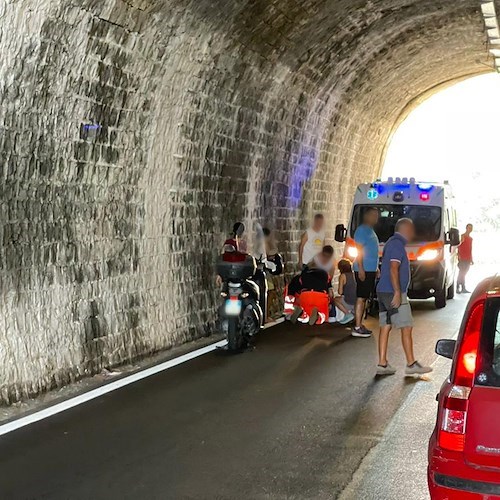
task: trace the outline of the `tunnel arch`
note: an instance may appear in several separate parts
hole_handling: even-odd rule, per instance
[[[3,5],[0,12],[0,48],[5,56],[0,64],[2,191],[4,221],[0,254],[3,263],[0,338],[1,399],[8,402],[216,332],[217,295],[213,283],[213,262],[225,234],[235,220],[260,220],[275,229],[291,273],[300,235],[314,211],[325,212],[331,228],[346,216],[354,186],[377,175],[385,146],[404,108],[437,86],[483,71],[490,63],[479,5],[474,0],[389,0],[385,1],[345,0],[234,0],[215,3],[203,0],[85,0],[78,6],[60,1],[24,0]]]

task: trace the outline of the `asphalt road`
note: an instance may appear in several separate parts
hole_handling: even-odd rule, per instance
[[[350,482],[365,456],[381,439],[396,412],[415,385],[430,382],[403,378],[404,360],[397,333],[391,340],[391,363],[401,369],[395,376],[383,379],[374,378],[376,339],[353,339],[346,328],[330,326],[308,327],[283,324],[264,332],[253,352],[232,356],[219,352],[212,353],[0,438],[0,499],[324,499],[337,498]],[[465,297],[460,297],[441,311],[434,310],[432,302],[414,302],[416,352],[420,361],[431,364],[435,359],[433,352],[435,340],[455,334],[465,303]]]

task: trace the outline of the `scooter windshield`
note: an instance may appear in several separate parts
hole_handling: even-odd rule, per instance
[[[249,253],[259,261],[261,262],[265,262],[267,258],[266,251],[266,246],[265,235],[262,227],[259,222],[253,222],[252,226],[252,237],[251,246],[249,249]]]

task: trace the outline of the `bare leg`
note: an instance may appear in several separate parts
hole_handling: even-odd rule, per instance
[[[381,366],[385,366],[388,364],[387,355],[388,344],[389,334],[391,330],[392,326],[390,324],[385,326],[381,326],[379,336],[378,342],[379,364]]]
[[[365,310],[365,305],[366,299],[361,298],[357,298],[355,306],[355,327],[358,328],[362,326],[362,322]]]
[[[334,299],[334,303],[337,308],[341,310],[344,314],[349,314],[349,313],[348,309],[344,305],[342,297],[335,297]]]
[[[412,327],[404,327],[401,329],[402,339],[402,343],[403,347],[406,357],[408,365],[412,365],[415,361],[413,349]]]
[[[462,286],[462,290],[463,292],[467,290],[465,282],[466,281],[466,277],[470,269],[470,262],[467,262],[463,271],[463,276],[462,281],[463,279]]]

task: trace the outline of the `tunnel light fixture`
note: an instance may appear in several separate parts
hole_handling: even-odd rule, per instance
[[[494,58],[494,64],[496,71],[500,73],[500,29],[494,0],[480,0],[481,9],[489,44],[489,52]]]

